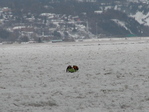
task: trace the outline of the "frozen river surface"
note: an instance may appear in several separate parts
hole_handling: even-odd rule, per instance
[[[148,112],[149,108],[149,43],[146,41],[142,42],[136,41],[125,41],[119,42],[118,43],[114,42],[93,42],[71,43],[60,43],[56,44],[49,43],[37,44],[15,45],[0,45],[0,112],[123,112]],[[78,65],[80,69],[75,73],[66,73],[65,70],[68,65]]]

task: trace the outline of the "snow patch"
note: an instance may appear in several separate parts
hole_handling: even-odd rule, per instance
[[[113,21],[119,25],[119,26],[123,27],[131,33],[129,34],[133,34],[130,29],[127,28],[125,24],[126,23],[117,19],[110,19]]]
[[[131,15],[131,17],[133,17],[141,24],[143,24],[149,26],[149,13],[145,14],[143,14],[143,12],[138,11],[135,15]]]

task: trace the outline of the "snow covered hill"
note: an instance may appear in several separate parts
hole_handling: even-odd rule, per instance
[[[133,17],[141,24],[145,24],[143,25],[149,26],[149,13],[145,14],[142,13],[144,12],[136,12],[136,14],[131,16],[132,17]]]
[[[149,78],[148,74],[149,60],[148,56],[149,54],[149,40],[145,38],[140,38],[140,40],[136,39],[118,40],[114,39],[110,41],[104,40],[96,40],[74,43],[60,43],[56,44],[50,43],[37,44],[19,45],[0,45],[0,67],[0,111],[3,112],[114,112],[120,112],[124,111],[129,112],[148,112],[149,104]],[[66,73],[65,70],[68,65],[74,65],[72,64],[78,65],[80,69],[77,73]]]

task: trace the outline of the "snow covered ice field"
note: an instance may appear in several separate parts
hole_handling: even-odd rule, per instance
[[[132,40],[130,41],[124,40],[120,41],[92,42],[64,43],[48,43],[38,44],[16,45],[0,45],[0,112],[124,112],[148,112],[149,108],[149,44],[148,40]],[[68,65],[74,65],[72,64],[78,65],[80,69],[77,73],[66,73],[65,70]]]

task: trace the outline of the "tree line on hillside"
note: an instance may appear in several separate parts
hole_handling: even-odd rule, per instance
[[[89,31],[90,31],[94,34],[105,34],[111,36],[111,35],[116,36],[125,36],[129,34],[132,32],[138,36],[148,36],[149,34],[148,29],[149,31],[149,27],[138,23],[135,19],[130,17],[125,13],[124,12],[112,9],[107,10],[103,10],[103,12],[99,14],[95,14],[94,11],[101,10],[100,2],[104,2],[111,3],[111,2],[118,1],[122,2],[125,0],[112,0],[114,1],[108,0],[100,0],[96,3],[82,2],[75,2],[75,0],[66,0],[69,2],[64,2],[64,0],[57,0],[58,2],[51,2],[56,0],[1,0],[0,0],[0,6],[3,7],[7,7],[11,8],[13,14],[16,18],[16,20],[18,23],[23,21],[23,19],[22,19],[24,15],[31,16],[28,14],[33,14],[37,19],[41,13],[49,13],[62,14],[75,16],[79,16],[80,20],[86,22],[88,22],[89,26]],[[0,28],[0,39],[3,40],[3,39],[7,40],[7,39],[11,40],[15,40],[17,34],[12,33],[2,28]],[[126,8],[126,12],[129,12],[129,8],[133,8],[134,14],[138,7],[139,7],[139,3],[134,3],[130,3],[128,8]],[[125,22],[127,28],[131,29],[131,32],[124,27],[123,27],[112,21],[112,19],[116,19]],[[143,11],[143,7],[140,7],[139,11]],[[23,41],[27,41],[27,37],[26,39],[25,37]],[[59,35],[55,32],[54,33],[55,35]],[[137,4],[137,6],[133,5]]]

